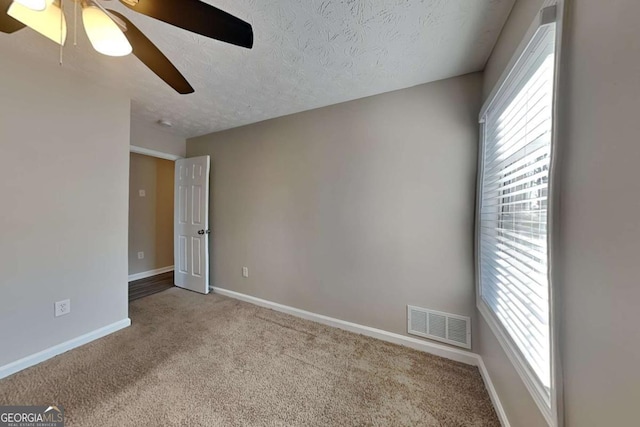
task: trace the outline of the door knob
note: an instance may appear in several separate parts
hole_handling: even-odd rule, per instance
[[[198,234],[201,235],[205,234],[205,230],[198,230]]]
[[[210,230],[199,230],[198,233],[200,235],[204,235],[205,233],[208,234],[210,233]]]

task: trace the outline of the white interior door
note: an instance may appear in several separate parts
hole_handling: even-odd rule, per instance
[[[175,162],[174,221],[174,269],[176,286],[205,294],[209,293],[209,184],[210,162],[209,155],[178,160]]]

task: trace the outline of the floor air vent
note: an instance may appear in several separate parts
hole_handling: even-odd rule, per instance
[[[413,306],[408,306],[408,333],[422,337],[431,339],[470,349],[471,347],[471,337],[470,318],[468,317],[425,309]]]

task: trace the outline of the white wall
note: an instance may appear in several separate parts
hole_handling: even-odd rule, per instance
[[[481,74],[469,75],[348,102],[191,139],[187,143],[188,156],[212,155],[212,277],[213,285],[340,319],[406,335],[406,304],[410,304],[474,317],[473,261],[473,217]],[[242,265],[250,268],[250,278],[241,277]]]
[[[186,139],[178,135],[172,133],[168,130],[162,128],[160,125],[147,123],[137,120],[131,120],[131,135],[130,139],[132,145],[182,157],[186,155]]]
[[[640,154],[638,115],[640,99],[640,4],[637,0],[568,0],[562,75],[559,148],[561,161],[557,177],[561,186],[558,254],[553,261],[557,271],[556,284],[564,302],[560,314],[566,427],[629,426],[638,424],[638,403],[640,399],[640,329],[638,269],[640,262],[640,181],[637,173]],[[481,320],[479,350],[485,361],[513,426],[539,426],[545,424],[489,328]],[[542,0],[518,0],[486,69],[484,94],[488,94],[541,5]]]
[[[3,51],[0,68],[0,249],[0,366],[127,318],[127,221],[130,106],[127,98],[87,82],[56,63],[33,62],[14,52]],[[54,301],[71,298],[72,313],[54,319]]]

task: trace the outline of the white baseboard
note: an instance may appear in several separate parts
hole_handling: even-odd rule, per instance
[[[133,274],[128,276],[128,280],[129,282],[142,279],[169,272],[174,270],[174,265],[160,268],[153,270]]]
[[[478,365],[478,355],[474,353],[398,334],[318,314],[273,302],[221,288],[217,287],[213,287],[213,291],[218,294],[245,301],[257,305],[330,326],[401,345],[474,366]]]
[[[479,354],[478,356],[478,367],[488,393],[490,397],[502,427],[510,427],[510,424],[503,406],[491,379],[491,378],[482,358]]]
[[[131,320],[127,318],[93,331],[36,353],[0,367],[0,379],[4,378],[22,370],[35,365],[60,354],[83,345],[100,338],[127,327],[131,325]]]

